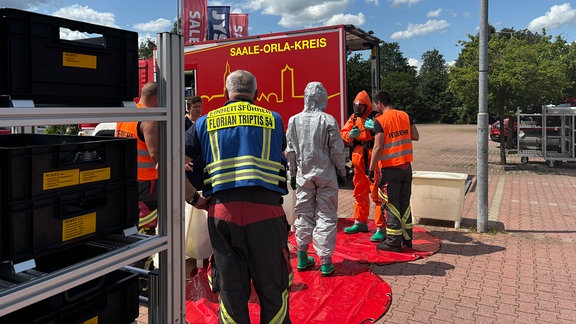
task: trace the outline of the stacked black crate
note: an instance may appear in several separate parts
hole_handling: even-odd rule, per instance
[[[49,272],[89,258],[107,250],[95,251],[90,242],[114,234],[121,234],[127,229],[136,227],[138,220],[137,162],[136,140],[131,139],[55,135],[23,134],[2,134],[0,140],[0,269],[6,269],[8,265],[36,260],[33,272]],[[138,94],[138,35],[134,32],[7,8],[0,8],[0,96],[11,99],[31,101],[38,110],[44,107],[120,107],[124,101],[132,101]],[[138,316],[138,275],[117,270],[0,318],[0,322],[10,319],[20,323],[51,320],[55,323],[97,319],[101,322],[130,323]],[[83,34],[86,38],[73,40],[60,38],[65,30]],[[12,277],[3,275],[0,270],[0,282],[11,283]],[[113,307],[121,307],[123,311],[115,311]]]

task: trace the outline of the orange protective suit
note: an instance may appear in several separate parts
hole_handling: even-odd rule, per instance
[[[366,108],[360,115],[352,114],[340,132],[343,139],[347,146],[352,146],[352,163],[354,170],[354,175],[353,180],[354,188],[353,192],[354,198],[354,219],[359,222],[366,223],[368,219],[370,208],[370,200],[375,201],[374,220],[377,227],[382,228],[386,228],[386,220],[382,213],[381,204],[378,197],[378,187],[368,179],[368,168],[371,157],[374,138],[374,134],[372,130],[366,129],[365,122],[368,118],[374,119],[377,115],[373,110],[371,101],[366,91],[361,91],[357,95],[354,101],[355,104],[365,104]],[[349,138],[350,132],[355,126],[359,128],[361,134],[355,138]],[[375,176],[375,181],[377,184],[378,180]]]

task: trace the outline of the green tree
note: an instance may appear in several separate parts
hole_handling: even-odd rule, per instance
[[[77,124],[75,125],[51,125],[47,126],[44,132],[46,134],[52,134],[71,135],[77,135],[79,131],[79,128]]]
[[[152,57],[154,48],[156,48],[156,44],[155,43],[152,39],[148,38],[147,38],[145,42],[140,43],[138,54],[139,52],[139,59],[147,59],[151,57]]]
[[[370,94],[370,70],[371,68],[369,60],[363,59],[361,53],[356,53],[348,58],[346,66],[347,80],[347,96],[346,100],[347,108],[347,115],[353,114],[352,108],[352,104],[355,97],[360,91],[365,90]]]
[[[394,107],[400,109],[404,110],[410,114],[417,121],[419,120],[418,115],[418,102],[420,102],[419,95],[417,91],[417,86],[416,71],[414,67],[410,66],[400,50],[399,44],[395,42],[390,43],[384,42],[380,46],[380,87],[389,92]]]
[[[171,33],[176,34],[182,34],[182,28],[181,17],[178,17],[176,21],[174,22],[173,27],[171,31]]]
[[[419,114],[421,122],[454,122],[456,118],[453,114],[450,97],[447,91],[448,85],[448,70],[445,60],[437,49],[425,52],[422,56],[423,62],[418,75],[418,88],[422,101],[419,106],[418,110],[423,112],[423,114]]]
[[[563,60],[559,58],[558,44],[553,43],[550,36],[526,31],[515,31],[511,29],[504,29],[501,33],[491,33],[488,45],[488,58],[489,62],[488,81],[488,99],[489,115],[498,115],[501,120],[505,117],[512,117],[519,109],[544,103],[553,102],[562,96],[571,85],[565,70],[566,66]],[[477,113],[478,77],[478,36],[469,36],[469,42],[460,42],[464,47],[455,65],[450,71],[449,89],[462,104],[466,114]],[[500,155],[501,164],[506,164],[506,159],[504,137],[501,135]]]

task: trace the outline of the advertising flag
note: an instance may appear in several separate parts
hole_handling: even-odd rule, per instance
[[[230,38],[243,37],[248,36],[248,14],[234,13],[230,13]]]
[[[185,45],[206,40],[207,28],[207,0],[183,0],[182,5],[182,33],[184,37],[184,41]]]
[[[230,10],[230,6],[208,6],[208,32],[207,39],[212,40],[225,39],[230,37],[229,28]]]

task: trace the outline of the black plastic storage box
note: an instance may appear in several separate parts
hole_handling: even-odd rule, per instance
[[[139,315],[139,283],[138,274],[123,270],[116,270],[86,283],[8,314],[0,318],[0,323],[37,324],[35,323],[52,324],[110,323],[119,324],[133,323]]]
[[[123,138],[30,134],[0,135],[0,261],[15,261],[33,258],[52,252],[65,245],[81,242],[91,237],[119,233],[124,229],[138,225],[138,204],[136,140]]]
[[[0,95],[10,95],[12,100],[23,99],[33,100],[35,104],[52,104],[86,106],[121,106],[123,101],[133,101],[138,95],[138,34],[134,32],[9,8],[0,8]],[[61,39],[61,28],[82,33],[86,38],[75,40]]]

